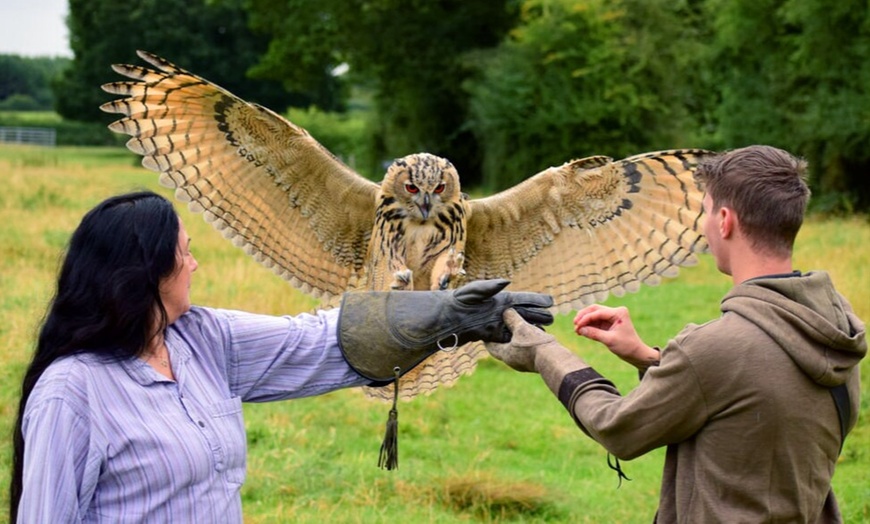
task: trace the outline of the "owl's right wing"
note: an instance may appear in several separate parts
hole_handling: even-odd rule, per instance
[[[696,254],[708,250],[701,228],[703,190],[693,177],[699,162],[714,152],[699,150],[672,150],[637,155],[617,161],[601,156],[577,160],[544,171],[503,192],[483,199],[471,200],[465,256],[466,279],[509,278],[513,290],[527,290],[554,295],[556,309],[563,312],[605,299],[610,292],[616,295],[637,291],[642,283],[655,285],[664,276],[676,276],[679,267],[697,263]]]
[[[128,97],[103,104],[102,111],[126,115],[109,126],[113,131],[129,134],[128,149],[143,155],[143,166],[160,173],[160,184],[176,189],[176,197],[188,203],[228,239],[301,290],[327,300],[346,291],[361,276],[373,225],[378,185],[355,173],[312,138],[307,132],[268,109],[247,102],[216,85],[149,53],[138,51],[138,55],[158,70],[130,65],[115,65],[112,69],[136,81],[113,82],[102,86],[105,91]]]

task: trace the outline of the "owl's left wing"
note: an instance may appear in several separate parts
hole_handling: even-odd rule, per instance
[[[544,171],[510,189],[489,197],[470,201],[465,258],[466,279],[507,278],[512,281],[511,289],[535,291],[554,295],[556,309],[563,312],[604,300],[610,293],[619,296],[627,291],[636,292],[642,283],[656,285],[662,276],[675,277],[679,267],[698,263],[695,254],[708,250],[701,230],[703,191],[693,176],[700,160],[715,153],[709,151],[693,149],[652,152],[616,161],[600,156],[577,160]]]
[[[307,131],[265,108],[245,101],[218,86],[152,54],[140,51],[139,56],[157,69],[128,65],[112,66],[117,72],[135,80],[103,85],[105,92],[127,96],[100,106],[104,111],[126,115],[109,126],[112,130],[133,136],[126,144],[133,151],[143,155],[143,166],[161,173],[161,184],[175,188],[177,197],[199,213],[228,239],[301,290],[327,301],[354,286],[364,276],[364,260],[374,221],[378,185],[355,173],[312,138]]]

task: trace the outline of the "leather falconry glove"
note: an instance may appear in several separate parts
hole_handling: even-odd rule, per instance
[[[561,347],[556,338],[542,329],[524,322],[522,317],[513,310],[509,310],[504,313],[505,323],[514,334],[508,343],[485,343],[486,348],[491,355],[516,370],[522,372],[538,372],[536,361],[538,350],[548,346]]]
[[[584,361],[558,342],[554,336],[537,327],[524,322],[522,317],[509,309],[504,315],[507,326],[512,330],[513,336],[509,343],[485,343],[486,348],[494,358],[502,361],[510,367],[520,372],[538,372],[549,388],[586,433],[574,410],[574,402],[577,395],[588,389],[604,389],[615,395],[620,394],[612,383],[600,375]],[[620,484],[623,479],[632,480],[623,473],[618,457],[612,464],[609,452],[607,462],[610,468],[617,472]]]
[[[504,311],[513,308],[518,316],[533,324],[548,325],[553,322],[553,316],[548,309],[554,304],[551,296],[537,293],[501,291],[511,282],[503,279],[473,281],[455,290],[433,291],[356,292],[345,293],[342,298],[338,327],[339,344],[346,360],[361,375],[375,382],[389,382],[396,379],[396,367],[403,374],[440,349],[450,349],[472,341],[505,342],[511,340],[511,331],[504,321]]]

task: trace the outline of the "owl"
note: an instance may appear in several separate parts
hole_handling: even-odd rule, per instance
[[[376,198],[375,221],[367,257],[368,288],[377,290],[447,289],[451,282],[464,275],[463,264],[468,208],[468,200],[461,194],[458,173],[448,160],[426,153],[418,153],[394,161],[388,168]]]
[[[125,116],[108,127],[132,136],[126,146],[143,157],[143,166],[160,173],[160,181],[241,249],[294,286],[321,300],[322,307],[334,307],[346,291],[448,289],[476,279],[507,278],[513,289],[551,294],[560,313],[628,292],[676,275],[680,266],[692,265],[708,247],[701,231],[703,192],[693,175],[699,162],[713,152],[692,149],[652,152],[617,160],[602,156],[587,157],[543,170],[508,190],[475,200],[461,193],[459,174],[449,160],[423,152],[393,160],[380,185],[365,179],[318,143],[308,132],[265,107],[246,102],[222,88],[155,55],[141,51],[137,54],[156,69],[130,65],[114,65],[113,70],[134,80],[103,84],[104,91],[123,96],[101,106],[104,111]],[[455,382],[460,375],[470,373],[486,351],[480,343],[437,352],[399,381],[399,395],[406,399]],[[369,396],[391,400],[393,386],[367,389]]]

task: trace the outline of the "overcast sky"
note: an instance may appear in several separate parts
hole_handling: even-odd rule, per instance
[[[0,54],[15,54],[27,56],[72,56],[68,43],[68,31],[64,21],[68,11],[68,0],[0,0]]]

